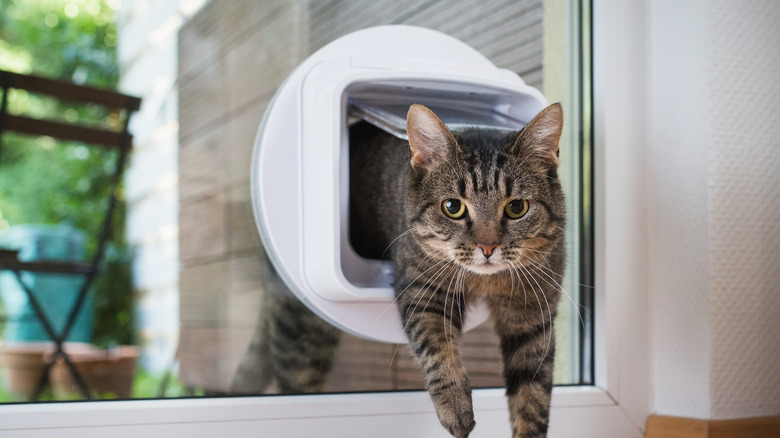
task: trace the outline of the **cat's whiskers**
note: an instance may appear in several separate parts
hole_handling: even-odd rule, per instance
[[[448,341],[451,353],[453,350],[454,329],[453,320],[456,300],[458,304],[460,308],[460,300],[463,294],[458,289],[458,279],[460,272],[463,268],[457,264],[453,262],[454,270],[450,283],[448,286],[447,295],[445,296],[444,309],[444,315],[443,320],[445,335]],[[449,322],[447,316],[447,300],[451,292],[452,296],[452,302],[450,305]],[[453,279],[455,282],[455,286],[453,289],[452,284]],[[462,316],[461,316],[461,327],[463,323]],[[449,325],[449,335],[447,335],[448,327]]]
[[[574,300],[571,296],[561,284],[553,278],[549,272],[554,272],[550,269],[531,260],[528,260],[530,264],[537,269],[539,273],[543,274],[547,279],[541,277],[542,280],[550,286],[562,292],[572,304],[577,312],[578,316],[581,321],[581,324],[584,329],[585,326],[584,319],[580,310],[581,309],[588,311],[588,309]]]
[[[532,379],[535,378],[536,374],[541,367],[547,354],[552,336],[552,332],[549,338],[548,337],[546,328],[547,324],[545,321],[544,310],[536,290],[529,280],[533,278],[531,275],[522,264],[517,265],[520,272],[526,280],[526,282],[531,290],[533,292],[540,310],[540,315],[542,327],[542,339],[549,339],[547,347],[541,361],[539,366]],[[540,285],[536,282],[543,296],[545,295]],[[550,321],[551,319],[551,312],[550,314]],[[548,308],[549,310],[549,303]]]
[[[444,261],[444,265],[439,268],[430,279],[428,279],[420,289],[412,300],[416,300],[415,306],[410,313],[415,314],[419,305],[424,298],[426,293],[445,269],[449,268],[456,267],[452,262],[445,260],[440,260],[432,266],[436,266]],[[399,338],[391,358],[389,372],[391,368],[399,346],[402,342],[409,324],[412,318],[408,318]],[[436,290],[431,294],[422,311],[423,314],[436,294]],[[415,278],[407,287],[404,291],[415,281],[417,280]],[[428,270],[424,271],[421,275],[431,269],[430,267]]]
[[[517,266],[512,261],[508,261],[510,268],[510,275],[513,274],[517,277],[518,284],[522,287],[524,300],[524,308],[527,308],[527,304],[528,300],[527,292],[525,288],[525,283],[523,283],[520,277],[520,273]]]
[[[512,311],[511,307],[514,300],[514,290],[515,286],[514,283],[514,279],[515,273],[513,263],[507,258],[506,262],[510,279],[509,305],[509,310],[511,314]]]
[[[459,273],[459,267],[453,263],[456,269],[452,274],[450,281],[447,287],[447,291],[445,297],[444,305],[443,320],[445,336],[448,340],[450,351],[453,351],[452,342],[453,334],[451,329],[449,334],[451,335],[447,336],[447,317],[446,313],[447,305],[447,300],[451,290],[453,293],[453,304],[455,300],[457,295],[457,290],[453,291],[452,285],[456,277]],[[451,311],[450,318],[450,327],[451,327],[453,311]]]
[[[565,236],[567,234],[567,230],[560,226],[556,225],[550,225],[553,227],[564,233]]]
[[[549,336],[547,336],[546,329],[547,324],[544,317],[544,312],[536,290],[532,287],[540,308],[543,327],[543,339],[547,338],[547,343],[544,354],[543,354],[539,365],[532,378],[533,381],[543,365],[552,344],[552,340],[554,335],[554,331],[550,330]],[[551,329],[552,327],[552,314],[550,306],[543,288],[532,274],[526,267],[520,265],[521,271],[527,273],[526,278],[530,277],[536,284],[546,304],[548,312],[548,321],[550,324]]]
[[[440,260],[445,264],[441,266],[438,269],[423,285],[412,300],[417,300],[414,308],[411,313],[415,314],[420,302],[425,296],[426,293],[444,270],[450,267],[450,262],[446,260]],[[423,311],[427,309],[427,307],[431,300],[436,294],[432,293],[425,306]],[[401,337],[405,333],[411,318],[409,318],[403,329]],[[414,282],[413,280],[407,288]]]
[[[581,283],[574,281],[573,279],[565,278],[567,282],[574,286],[587,288],[590,289],[594,289],[594,286]],[[555,272],[549,265],[549,261],[545,259],[545,266],[539,266],[539,268],[542,268],[551,273],[555,274]],[[532,251],[544,254],[543,252],[531,248],[519,247],[527,251]],[[548,254],[558,254],[555,252],[548,252]]]
[[[444,262],[444,260],[440,260],[440,261],[434,264],[420,274],[408,283],[406,287],[400,292],[396,294],[395,298],[384,308],[384,310],[377,315],[373,322],[376,323],[389,309],[398,307],[396,305],[398,300],[405,291],[416,281],[423,275],[427,272],[435,267],[440,263]],[[434,257],[430,255],[426,255],[418,264],[412,274],[416,273],[420,266],[425,262],[433,258]]]
[[[545,257],[548,255],[559,254],[563,253],[563,254],[567,253],[565,251],[561,252],[549,250],[539,250],[539,249],[522,246],[518,246],[517,249],[521,249],[527,251],[531,251],[539,254]]]
[[[452,352],[453,332],[454,328],[452,324],[452,319],[454,315],[455,304],[457,301],[459,313],[459,318],[461,329],[461,331],[464,323],[463,316],[461,305],[461,301],[465,299],[465,289],[464,285],[460,282],[460,278],[464,270],[463,266],[456,266],[457,268],[455,275],[457,276],[458,280],[456,284],[455,288],[453,292],[453,302],[451,306],[450,313],[450,329],[451,335],[449,339],[450,343],[450,348]]]
[[[407,234],[419,228],[420,227],[412,227],[403,232],[398,236],[391,241],[384,250],[382,254],[383,258],[387,252],[394,243],[402,237]]]
[[[522,265],[531,273],[529,268],[532,267],[540,274],[539,278],[545,283],[552,288],[560,291],[573,305],[581,322],[581,326],[585,328],[584,318],[580,309],[587,311],[589,310],[576,301],[572,297],[559,281],[558,281],[551,275],[556,273],[548,266],[543,265],[540,261],[529,256],[521,251],[517,254],[524,257],[526,261],[526,265],[520,264]],[[547,253],[530,248],[520,247],[522,249],[526,251],[532,251],[541,255],[545,255]],[[540,259],[545,262],[543,263],[548,264],[548,261],[545,257]],[[570,281],[576,285],[585,286],[571,280]],[[535,278],[538,276],[531,276]]]
[[[456,282],[456,289],[460,289],[460,295],[463,302],[463,306],[467,305],[465,301],[466,300],[465,293],[466,293],[465,286],[465,277],[467,274],[466,270],[461,266],[458,275],[458,282]],[[460,300],[458,304],[459,316],[462,323],[463,323],[463,312],[461,308],[461,304]]]
[[[505,257],[505,261],[509,268],[510,286],[510,304],[511,302],[515,286],[514,281],[514,267],[512,263],[509,259]]]
[[[449,261],[448,260],[447,264],[438,271],[436,273],[430,280],[427,284],[423,294],[428,291],[433,284],[444,271],[445,267],[446,268],[457,269],[457,265]],[[432,300],[436,295],[436,293],[440,291],[440,287],[437,285],[434,290],[431,294],[422,311],[422,313],[425,313],[429,305]],[[446,324],[446,310],[447,298],[449,294],[449,289],[445,293],[445,299],[442,313]],[[446,270],[445,279],[447,275],[448,276],[451,271],[450,269]],[[412,312],[415,313],[417,308],[417,304]],[[407,325],[405,325],[404,330],[405,331],[407,327],[409,321],[407,321]],[[445,326],[445,338],[446,336],[446,325]]]
[[[526,288],[526,284],[534,294],[538,301],[538,296],[536,296],[536,292],[533,287],[528,280],[528,278],[525,273],[522,269],[522,265],[518,264],[512,264],[515,274],[517,275],[518,281],[522,288],[524,300],[524,304],[523,305],[524,309],[528,309],[528,291]],[[526,280],[525,282],[521,278],[521,274]],[[539,302],[540,307],[540,311],[542,311],[541,307],[541,303]]]
[[[399,347],[403,343],[403,339],[406,334],[406,329],[412,318],[409,318],[403,328],[396,343],[396,346],[388,366],[388,373],[391,373],[393,363]],[[413,312],[417,308],[424,297],[424,289],[420,288],[417,292],[415,296],[410,301],[415,302],[415,306]],[[419,275],[422,275],[429,270],[438,265],[441,261],[440,261]],[[396,302],[400,297],[399,293],[393,301]],[[408,288],[413,282],[417,280],[415,279],[406,287]],[[404,293],[406,290],[404,288]],[[386,307],[385,311],[388,309]]]
[[[408,288],[429,271],[435,268],[442,263],[446,263],[446,260],[440,259],[423,271],[410,281],[404,289],[397,293],[394,302],[404,293],[405,293]],[[431,255],[427,255],[417,266],[414,270],[412,276],[416,272],[422,264],[428,260],[435,258]]]
[[[447,302],[451,291],[447,290],[445,297],[443,312],[443,326],[445,339],[446,339],[451,353],[454,351],[453,346],[453,339],[454,335],[452,325],[452,320],[450,316],[450,322],[448,325],[447,316]],[[452,302],[454,302],[456,298],[455,293],[453,293]]]

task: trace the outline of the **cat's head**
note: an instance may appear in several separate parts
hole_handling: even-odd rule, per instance
[[[558,143],[562,132],[563,116],[560,104],[553,104],[541,111],[522,131],[511,133],[495,130],[473,129],[452,133],[434,113],[422,105],[412,105],[407,116],[410,160],[412,168],[405,211],[414,238],[426,253],[438,259],[452,262],[472,272],[487,275],[541,263],[563,237],[565,210],[564,198],[557,174],[558,158]]]

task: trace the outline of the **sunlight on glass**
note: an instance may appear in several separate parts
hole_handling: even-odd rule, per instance
[[[56,14],[52,13],[50,13],[44,18],[44,22],[47,26],[52,28],[56,26],[59,22],[59,19]]]
[[[169,36],[174,35],[182,25],[182,18],[177,15],[169,17],[164,21],[154,30],[149,34],[148,39],[150,45],[155,46],[166,40]]]
[[[85,146],[81,145],[72,149],[72,156],[77,159],[82,160],[86,159],[90,154],[90,153],[89,149]]]
[[[78,112],[74,109],[71,108],[64,111],[64,117],[68,122],[72,123],[77,121],[78,119]]]
[[[108,126],[114,129],[116,129],[120,126],[121,120],[120,116],[117,112],[113,112],[107,116],[105,121]]]
[[[117,10],[118,10],[121,4],[121,1],[119,0],[107,0],[106,3],[110,8],[116,11]]]
[[[182,0],[180,4],[180,10],[184,16],[189,16],[198,11],[204,4],[207,0]]]
[[[0,210],[0,232],[2,232],[6,230],[10,227],[10,223],[5,219],[3,217],[2,210]]]
[[[56,143],[56,142],[52,137],[46,136],[40,136],[37,141],[39,146],[43,149],[45,150],[49,150],[53,149]]]
[[[74,18],[78,15],[79,11],[79,7],[75,4],[74,3],[70,3],[66,5],[64,10],[66,15],[70,18]]]
[[[176,187],[178,183],[178,174],[174,172],[162,176],[155,181],[154,186],[154,192],[162,192]]]
[[[86,10],[90,15],[95,16],[99,14],[101,9],[100,6],[99,2],[95,1],[87,4],[86,9]]]

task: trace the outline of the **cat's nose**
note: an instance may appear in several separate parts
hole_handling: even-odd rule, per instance
[[[485,257],[485,258],[489,258],[492,256],[494,249],[499,245],[493,244],[487,244],[477,243],[476,246],[481,249],[482,252]]]

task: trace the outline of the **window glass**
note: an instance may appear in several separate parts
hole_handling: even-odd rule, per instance
[[[453,36],[479,51],[496,65],[517,73],[526,83],[539,89],[550,102],[562,102],[565,114],[564,134],[560,144],[560,173],[567,199],[567,269],[556,324],[557,351],[554,380],[559,385],[592,383],[591,236],[590,210],[589,9],[573,0],[484,0],[430,1],[364,0],[239,2],[214,0],[206,2],[173,1],[167,19],[155,19],[145,1],[127,2],[120,17],[119,45],[123,88],[144,96],[144,106],[132,124],[137,143],[125,178],[128,242],[132,252],[135,339],[140,353],[132,362],[119,364],[118,348],[109,349],[92,369],[74,353],[74,364],[93,391],[105,373],[120,378],[121,370],[133,370],[117,385],[130,385],[131,390],[101,389],[100,397],[164,397],[303,392],[349,392],[423,389],[422,374],[407,345],[373,342],[335,329],[307,311],[295,297],[276,290],[276,275],[264,253],[252,209],[250,180],[253,146],[259,124],[278,87],[300,62],[334,39],[365,27],[387,24],[423,26]],[[503,387],[498,339],[489,321],[467,332],[461,341],[463,358],[473,387]],[[31,387],[20,384],[22,378],[40,379],[40,356],[31,369],[9,354],[9,339],[4,339],[1,392],[4,401],[28,401]],[[80,398],[63,363],[55,366],[42,400]],[[304,359],[312,365],[307,373],[287,373]],[[288,325],[276,323],[281,315],[290,315]],[[269,340],[267,332],[285,332]]]

